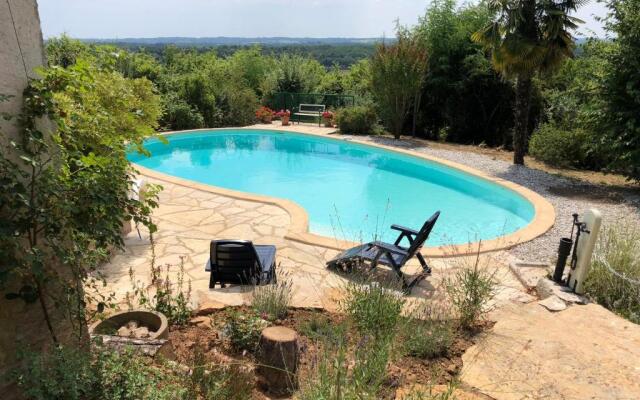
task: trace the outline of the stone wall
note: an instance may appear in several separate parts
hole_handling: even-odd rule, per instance
[[[0,94],[13,96],[9,101],[0,103],[0,112],[15,115],[19,114],[22,106],[22,93],[29,79],[37,76],[33,69],[45,63],[43,42],[36,0],[1,0],[0,5]],[[16,350],[27,346],[35,350],[39,350],[51,345],[52,341],[39,303],[26,304],[21,300],[6,300],[4,294],[17,291],[21,285],[18,281],[9,281],[0,291],[0,398],[4,400],[19,399],[16,389],[12,383],[4,378],[4,374],[16,368]],[[68,342],[71,338],[69,324],[59,311],[50,306],[53,318],[53,324],[63,341]],[[5,147],[9,138],[18,138],[19,131],[15,120],[7,121],[0,118],[1,146]],[[3,264],[0,259],[0,269],[11,267]]]

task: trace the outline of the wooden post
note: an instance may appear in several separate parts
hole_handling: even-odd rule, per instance
[[[269,391],[275,394],[289,394],[298,387],[298,378],[297,373],[299,360],[298,337],[297,333],[293,330],[282,326],[266,327],[262,332],[259,344],[257,373],[261,376]]]

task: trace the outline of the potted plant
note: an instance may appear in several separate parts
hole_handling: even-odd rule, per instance
[[[282,126],[288,126],[289,124],[290,117],[291,113],[290,110],[280,110],[280,111],[276,113],[276,116],[280,118],[282,122]]]
[[[322,113],[322,117],[324,124],[325,127],[333,127],[334,112],[330,111],[327,110]]]
[[[274,114],[273,110],[265,106],[261,106],[256,112],[255,114],[259,121],[263,123],[271,124]]]

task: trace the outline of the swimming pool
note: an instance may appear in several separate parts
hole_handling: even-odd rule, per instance
[[[291,200],[303,207],[309,215],[309,228],[312,233],[353,241],[394,238],[388,227],[394,223],[418,229],[433,212],[440,210],[441,216],[429,240],[428,245],[462,244],[497,238],[514,232],[528,225],[535,217],[535,208],[531,202],[511,189],[482,178],[436,162],[381,148],[337,139],[269,130],[227,129],[167,135],[168,145],[154,137],[144,144],[152,156],[130,153],[129,159],[143,167],[180,178],[229,189]]]

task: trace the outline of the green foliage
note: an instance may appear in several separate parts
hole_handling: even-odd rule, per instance
[[[380,45],[376,50],[371,63],[371,83],[372,93],[378,107],[378,111],[385,125],[394,135],[398,139],[403,131],[405,121],[412,108],[418,109],[427,66],[427,52],[418,39],[409,32],[399,28],[396,42],[391,45]]]
[[[230,313],[228,323],[226,327],[226,332],[230,340],[232,346],[237,350],[255,351],[258,345],[261,333],[264,328],[268,327],[269,323],[254,313],[250,313],[246,314],[234,311]]]
[[[186,398],[191,399],[224,400],[248,400],[252,398],[253,384],[254,376],[249,372],[237,364],[227,365],[218,365],[207,363],[205,359],[205,351],[197,347],[193,353],[193,359],[190,365],[191,372],[189,375],[189,392]]]
[[[601,228],[590,271],[585,282],[585,290],[588,295],[603,306],[621,315],[635,323],[640,323],[640,229],[635,225],[628,222],[621,221]]]
[[[130,267],[129,274],[132,286],[132,293],[127,292],[127,302],[130,309],[138,308],[132,303],[136,302],[139,307],[159,312],[166,316],[170,324],[179,326],[184,325],[189,321],[192,315],[191,300],[191,281],[189,280],[185,289],[184,257],[180,256],[180,262],[176,274],[172,270],[172,264],[160,265],[156,264],[155,242],[153,232],[150,236],[151,248],[151,264],[149,270],[149,278],[150,284],[143,283],[135,280],[134,269]]]
[[[22,366],[16,373],[18,385],[25,397],[31,400],[165,400],[185,398],[186,390],[180,376],[150,364],[148,360],[129,351],[121,354],[107,350],[97,350],[94,355],[83,349],[56,347],[49,352],[40,354],[29,352],[23,353]]]
[[[50,321],[47,303],[54,303],[75,322],[79,336],[85,323],[84,304],[97,298],[85,298],[82,283],[88,284],[95,279],[89,275],[105,260],[111,248],[122,248],[121,228],[124,221],[130,220],[148,226],[151,232],[156,229],[150,219],[151,210],[157,205],[157,189],[140,201],[129,196],[135,173],[125,157],[129,146],[141,151],[144,138],[153,134],[160,112],[159,99],[147,79],[128,79],[116,72],[100,69],[77,57],[76,63],[68,68],[53,67],[39,71],[42,79],[32,81],[25,91],[23,114],[20,118],[21,136],[17,141],[4,141],[10,145],[0,151],[0,225],[3,231],[0,237],[0,257],[5,261],[0,270],[0,284],[12,276],[23,282],[22,298],[27,301],[39,300],[54,342],[57,338]],[[41,119],[49,116],[56,128]]]
[[[374,336],[383,336],[394,335],[396,326],[397,326],[405,300],[401,292],[394,290],[396,287],[387,287],[376,282],[349,282],[346,287],[346,294],[341,306],[343,310],[349,317],[361,334],[370,334]]]
[[[332,343],[328,343],[319,359],[315,369],[301,390],[299,396],[301,400],[378,400],[384,387],[384,382],[387,376],[386,370],[391,350],[391,343],[390,338],[377,338],[365,337],[358,343],[353,355],[353,360],[350,360],[346,338],[344,336]]]
[[[529,146],[529,151],[532,156],[552,166],[563,167],[586,168],[590,166],[589,161],[589,155],[594,146],[594,139],[590,137],[589,132],[579,128],[571,130],[562,130],[550,124],[544,124],[538,128],[532,137]]]
[[[523,164],[531,127],[531,100],[534,90],[532,78],[539,73],[548,73],[560,67],[565,59],[572,57],[575,46],[571,32],[577,28],[580,21],[571,15],[586,1],[582,0],[573,0],[558,2],[528,0],[519,2],[505,1],[491,1],[487,3],[493,19],[470,37],[491,53],[491,61],[496,70],[508,78],[516,78],[516,91],[514,111],[514,130],[513,143],[515,164]]]
[[[401,331],[400,336],[404,352],[412,356],[428,359],[446,355],[453,343],[455,336],[455,331],[450,313],[447,305],[438,305],[434,306],[429,304],[414,311],[401,326]]]
[[[24,396],[30,400],[82,400],[90,398],[96,390],[98,385],[96,372],[93,367],[91,356],[86,352],[59,347],[55,347],[47,354],[41,354],[30,352],[23,352],[19,354],[21,361],[21,366],[15,373],[16,381]]]
[[[489,60],[479,45],[471,41],[471,34],[490,22],[491,14],[484,4],[458,6],[454,0],[437,0],[429,5],[425,15],[414,29],[414,33],[426,48],[429,54],[428,69],[422,94],[421,106],[417,117],[418,133],[438,140],[438,133],[444,129],[448,132],[447,141],[477,144],[483,142],[491,146],[511,145],[512,109],[514,92],[511,84],[503,80],[493,69]]]
[[[360,135],[368,135],[376,133],[377,125],[377,116],[373,108],[370,106],[360,105],[362,106],[347,107],[338,110],[335,117],[336,122],[340,129],[340,132],[345,134]]]
[[[606,104],[603,122],[606,148],[611,156],[610,169],[622,173],[630,179],[640,181],[640,117],[640,61],[638,55],[640,51],[640,0],[611,0],[607,2],[611,15],[606,28],[614,35],[615,48],[608,57],[610,65],[605,85]]]
[[[256,312],[264,318],[270,320],[283,319],[287,314],[292,297],[292,281],[285,277],[271,284],[256,286],[254,289],[252,301],[251,305]]]
[[[310,320],[305,322],[301,327],[301,333],[306,336],[314,340],[332,344],[337,344],[345,337],[347,328],[345,324],[335,324],[327,318],[319,316],[314,316]]]
[[[458,270],[454,273],[453,277],[449,278],[445,281],[446,289],[450,301],[456,312],[459,319],[460,327],[464,329],[472,329],[484,316],[489,311],[488,307],[496,292],[496,288],[495,271],[491,271],[487,266],[481,264],[480,250],[474,258],[469,261],[465,260]],[[467,262],[471,262],[471,265],[466,265]]]

